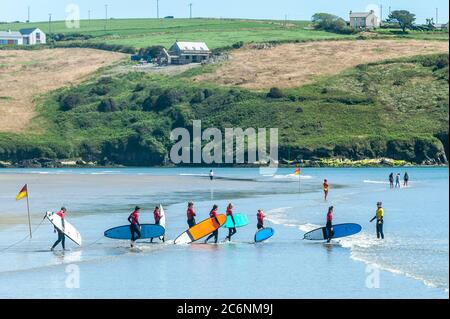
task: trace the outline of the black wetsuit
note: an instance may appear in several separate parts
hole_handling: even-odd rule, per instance
[[[332,223],[331,221],[327,221],[326,225],[327,237],[327,242],[330,242],[334,234],[332,233],[334,233],[332,227]]]
[[[194,217],[191,217],[193,218],[187,220],[187,221],[189,228],[191,228],[196,225],[196,222]]]
[[[231,238],[237,231],[236,232],[236,227],[232,227],[234,228],[229,228],[229,233],[227,237],[230,242]],[[235,225],[235,223],[234,216],[232,215],[230,215],[234,225]]]
[[[52,247],[52,251],[60,242],[62,246],[65,251],[65,234],[61,231],[59,229],[55,228],[56,229],[58,234],[58,238],[57,240]]]
[[[377,220],[376,228],[377,236],[378,240],[381,236],[382,239],[384,239],[383,227],[383,223],[384,223],[383,219],[379,219],[381,220]]]
[[[138,224],[130,224],[131,238],[131,239],[133,242],[140,238],[141,236],[140,225]]]

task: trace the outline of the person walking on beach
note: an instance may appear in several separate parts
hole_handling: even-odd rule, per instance
[[[328,209],[326,220],[327,243],[329,243],[331,240],[334,234],[332,222],[333,218],[332,214],[333,212],[333,206],[330,206]]]
[[[233,206],[230,202],[227,207],[226,214],[228,217],[229,215],[232,220],[232,221],[235,226],[235,222],[233,214]],[[236,233],[236,227],[232,227],[234,228],[229,228],[229,233],[227,237],[225,238],[228,239],[230,241],[231,241],[231,237]]]
[[[394,177],[392,171],[389,175],[389,178],[390,188],[394,188]]]
[[[212,169],[211,169],[209,173],[209,177],[211,181],[214,179],[214,173]]]
[[[217,214],[218,206],[216,205],[215,204],[209,214],[210,218],[214,218],[218,225],[219,224],[220,226],[220,223],[217,218]],[[217,229],[211,233],[207,238],[205,241],[205,245],[208,241],[208,240],[214,237],[214,243],[217,244],[218,238],[218,229]]]
[[[65,236],[64,232],[65,226],[65,215],[66,211],[67,211],[65,207],[61,207],[60,212],[59,210],[56,214],[61,218],[62,226],[62,231],[55,227],[53,231],[58,233],[58,238],[55,242],[51,248],[51,251],[53,251],[56,246],[60,243],[61,243],[63,250],[67,250],[65,248]]]
[[[324,179],[323,185],[324,199],[326,202],[328,194],[329,190],[329,184],[327,179]]]
[[[153,213],[154,217],[155,225],[160,225],[161,216],[160,207],[158,206],[156,206]],[[160,239],[163,243],[165,241],[164,238],[164,236],[161,236]],[[153,242],[153,238],[152,237],[150,241],[151,243]]]
[[[260,230],[258,229],[263,229],[264,227],[264,218],[266,217],[262,210],[260,209],[258,209],[257,216],[257,229]]]
[[[384,221],[384,210],[382,207],[382,202],[377,202],[377,208],[375,216],[370,220],[370,222],[374,221],[376,219],[377,222],[376,227],[377,238],[380,239],[384,239],[383,225]]]
[[[395,188],[399,188],[401,187],[400,180],[401,176],[400,178],[400,173],[397,173],[395,180]]]
[[[128,220],[130,224],[131,239],[131,243],[130,246],[134,248],[134,245],[135,241],[141,237],[141,227],[139,221],[139,215],[141,208],[138,206],[136,206],[133,212],[129,215]]]
[[[196,214],[193,208],[194,207],[194,203],[193,202],[189,202],[188,204],[187,213],[187,221],[189,228],[191,228],[196,225],[196,223],[195,218]]]
[[[409,176],[407,172],[404,173],[403,181],[403,185],[404,187],[408,187],[409,177]]]

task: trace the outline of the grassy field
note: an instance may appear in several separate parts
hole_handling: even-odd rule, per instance
[[[211,49],[227,47],[239,41],[254,42],[311,40],[353,37],[355,36],[342,35],[321,31],[305,29],[310,23],[306,21],[290,21],[285,25],[282,21],[262,20],[212,19],[114,19],[106,21],[102,20],[82,20],[79,29],[68,29],[64,21],[58,21],[52,22],[52,33],[72,34],[76,33],[91,36],[90,42],[116,44],[138,48],[160,45],[168,47],[177,40],[183,41],[205,41]],[[4,24],[0,26],[3,29],[17,30],[26,27],[39,27],[46,33],[49,29],[48,22],[34,23]]]
[[[80,157],[101,162],[105,158],[112,162],[128,165],[160,165],[170,149],[169,131],[175,127],[190,127],[193,119],[200,119],[204,128],[211,127],[225,128],[230,127],[278,127],[280,137],[280,157],[291,160],[303,158],[341,156],[354,159],[386,156],[420,163],[430,158],[438,161],[448,143],[443,140],[448,133],[448,54],[377,62],[356,67],[299,88],[286,89],[279,98],[268,97],[265,92],[257,92],[235,87],[225,87],[212,83],[192,83],[190,73],[172,77],[139,73],[130,73],[124,76],[97,78],[72,88],[61,89],[40,100],[38,111],[41,117],[36,119],[45,130],[45,134],[0,134],[0,160],[8,159],[43,157],[66,158]]]

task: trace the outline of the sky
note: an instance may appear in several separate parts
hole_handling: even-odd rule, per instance
[[[189,9],[188,4],[193,3],[193,17],[236,18],[263,19],[285,19],[286,14],[290,20],[309,20],[314,13],[321,12],[331,13],[348,19],[348,11],[365,11],[369,8],[383,6],[383,19],[388,15],[389,6],[393,10],[404,9],[416,13],[417,23],[424,23],[426,18],[436,17],[436,7],[439,13],[438,23],[448,23],[449,0],[381,0],[375,1],[353,0],[223,0],[159,0],[160,13],[161,17],[170,15],[179,18],[189,18]],[[50,12],[53,20],[65,20],[67,16],[66,9],[68,5],[73,4],[79,6],[81,19],[87,19],[89,9],[92,19],[103,19],[105,15],[105,4],[108,4],[108,16],[115,18],[156,18],[156,0],[75,0],[71,1],[63,0],[0,0],[0,21],[27,21],[28,6],[30,6],[31,21],[47,21]]]

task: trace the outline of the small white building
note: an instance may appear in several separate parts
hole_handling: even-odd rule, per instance
[[[202,42],[182,42],[176,41],[170,48],[168,51],[168,59],[169,64],[180,64],[199,63],[204,62],[208,60],[211,54],[211,52],[206,43]]]
[[[6,31],[0,31],[0,45],[23,45],[23,37],[21,33],[17,31],[13,31],[10,30]]]
[[[18,31],[10,31],[12,30],[4,31],[0,31],[0,45],[27,45],[46,44],[46,35],[43,31],[38,28],[29,28],[27,29],[22,29]]]
[[[352,12],[351,10],[349,14],[350,18],[350,25],[352,28],[359,29],[371,29],[380,27],[380,22],[378,18],[373,10],[369,11],[371,12]]]

